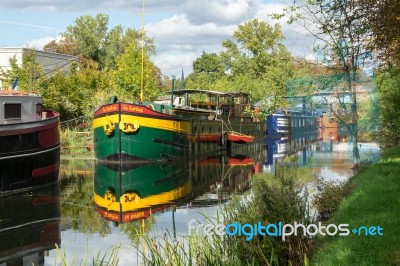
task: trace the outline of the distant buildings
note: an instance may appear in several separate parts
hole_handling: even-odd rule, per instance
[[[15,48],[10,47],[6,48],[0,48],[0,88],[4,88],[3,87],[5,79],[4,74],[11,69],[10,63],[10,59],[15,57],[18,65],[22,65],[22,60],[23,54],[28,52],[32,52],[36,55],[35,62],[40,65],[41,65],[44,71],[44,75],[50,74],[54,72],[61,71],[69,72],[70,68],[69,67],[71,63],[79,59],[75,56],[67,55],[44,51],[27,48]]]

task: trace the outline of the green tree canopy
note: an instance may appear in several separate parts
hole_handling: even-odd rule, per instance
[[[142,52],[137,42],[132,42],[126,49],[124,54],[120,55],[117,59],[117,69],[112,74],[112,84],[118,94],[120,99],[134,100],[139,100],[142,82],[143,77],[143,88],[144,100],[152,100],[159,92],[160,73],[157,68],[149,59],[149,55],[145,53],[142,58]],[[143,70],[142,67],[142,61],[143,59]]]
[[[272,26],[257,19],[253,19],[238,26],[238,29],[234,32],[233,36],[236,41],[230,39],[223,41],[222,45],[227,51],[220,53],[227,66],[227,68],[233,75],[240,74],[249,74],[255,78],[262,78],[263,75],[268,72],[270,66],[274,65],[278,62],[282,62],[282,57],[286,57],[290,58],[290,54],[282,44],[280,43],[283,39],[281,28],[279,24]]]
[[[78,46],[78,49],[82,55],[86,58],[91,59],[95,61],[99,61],[101,53],[101,49],[105,41],[107,35],[109,18],[107,15],[101,13],[94,17],[86,15],[79,17],[75,20],[74,24],[67,27],[65,32],[62,35],[66,41],[76,42]]]
[[[187,87],[195,89],[207,89],[225,91],[242,91],[251,93],[255,101],[261,100],[269,96],[273,96],[277,97],[286,95],[285,81],[293,74],[293,61],[291,55],[281,43],[283,36],[279,24],[272,26],[257,19],[253,19],[241,25],[239,25],[232,38],[222,42],[223,51],[219,53],[207,53],[203,52],[202,56],[196,60],[193,65],[193,73],[189,75],[187,82]]]
[[[108,15],[100,13],[95,16],[86,15],[78,17],[73,24],[68,26],[62,35],[62,39],[58,41],[53,40],[44,47],[44,51],[49,51],[66,54],[80,56],[81,67],[85,68],[104,69],[105,71],[116,69],[116,61],[119,55],[123,54],[125,50],[132,42],[136,42],[141,45],[142,38],[144,41],[145,49],[148,54],[155,55],[155,49],[154,40],[146,36],[144,31],[130,28],[124,29],[121,24],[109,29],[109,19]]]
[[[370,0],[359,0],[355,2],[362,8],[363,16],[366,20],[366,25],[372,29],[372,33],[368,41],[369,41],[370,49],[375,51],[384,62],[388,65],[396,64],[398,67],[400,63],[400,5],[398,0],[386,0],[382,1]]]

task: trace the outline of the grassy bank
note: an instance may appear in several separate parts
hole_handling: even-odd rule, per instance
[[[340,224],[343,223],[349,224],[349,229],[358,228],[361,226],[379,226],[383,228],[383,235],[370,235],[366,236],[364,230],[361,235],[357,235],[350,231],[350,236],[345,236],[327,237],[318,239],[317,244],[318,251],[313,257],[311,261],[313,265],[400,265],[400,149],[400,145],[385,152],[379,162],[361,168],[359,172],[350,180],[350,185],[352,189],[351,194],[342,201],[338,210],[328,223]]]

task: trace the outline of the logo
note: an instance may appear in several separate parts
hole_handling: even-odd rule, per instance
[[[215,234],[221,236],[225,235],[230,236],[244,236],[248,242],[256,236],[260,235],[261,236],[280,237],[284,241],[289,237],[293,235],[296,236],[306,236],[313,237],[317,235],[326,236],[333,236],[337,235],[342,236],[348,236],[352,233],[359,236],[383,236],[383,228],[379,226],[369,226],[371,227],[361,226],[357,228],[349,229],[349,224],[340,224],[338,225],[334,224],[322,225],[322,223],[304,225],[304,224],[295,222],[292,224],[283,224],[282,222],[266,224],[260,222],[253,224],[248,224],[250,223],[243,224],[236,222],[227,225],[221,224],[200,224],[193,218],[188,225],[188,234],[203,234],[207,236],[210,236]]]

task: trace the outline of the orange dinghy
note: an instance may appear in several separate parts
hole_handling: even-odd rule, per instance
[[[255,137],[250,135],[247,135],[236,132],[231,131],[226,133],[227,137],[227,140],[231,142],[242,144],[251,143],[254,141]]]

